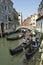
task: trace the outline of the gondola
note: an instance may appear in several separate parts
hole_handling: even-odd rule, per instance
[[[33,55],[39,48],[40,45],[39,42],[37,46],[32,46],[26,51],[25,56],[26,54],[26,59],[30,59]]]
[[[23,48],[27,49],[25,48],[29,47],[30,43],[22,43],[22,44],[17,47],[18,48],[13,49],[9,49],[10,53],[12,56],[19,53],[23,51]]]
[[[25,36],[23,35],[25,34],[20,34],[22,35],[18,35],[15,37],[7,37],[7,40],[11,40],[11,41],[20,39]]]

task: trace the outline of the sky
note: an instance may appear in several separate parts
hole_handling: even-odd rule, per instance
[[[41,1],[42,0],[12,0],[13,4],[13,6],[16,10],[18,12],[22,12],[22,14],[23,20],[30,16],[31,15],[35,14],[36,13],[37,13],[39,5]]]

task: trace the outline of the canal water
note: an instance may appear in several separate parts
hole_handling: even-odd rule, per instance
[[[0,65],[24,65],[24,58],[25,58],[24,52],[21,53],[12,57],[9,52],[9,48],[13,48],[12,49],[17,47],[18,46],[22,43],[22,39],[14,41],[7,41],[6,38],[7,37],[3,38],[0,38]],[[26,65],[38,65],[39,63],[39,62],[32,64],[33,63],[32,59],[30,59],[27,64],[25,64]],[[37,52],[34,56],[35,58],[39,58],[40,56],[41,55]],[[13,37],[19,34],[20,33],[16,34],[18,33],[10,35],[10,37]],[[36,62],[36,61],[35,60],[35,62]]]

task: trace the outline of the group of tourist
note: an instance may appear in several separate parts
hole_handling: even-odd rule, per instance
[[[39,38],[36,38],[35,34],[29,34],[27,37],[23,38],[22,42],[23,40],[23,43],[27,43],[25,42],[29,43],[29,42],[33,44],[34,44],[34,47],[35,45],[36,47],[39,42]]]

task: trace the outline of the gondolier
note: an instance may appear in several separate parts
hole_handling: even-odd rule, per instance
[[[26,43],[26,39],[24,37],[22,40],[23,43]]]
[[[34,42],[36,42],[36,37],[34,35],[32,38],[33,43]]]

